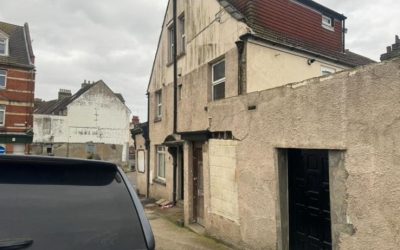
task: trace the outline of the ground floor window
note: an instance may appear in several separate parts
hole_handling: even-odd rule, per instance
[[[165,180],[165,147],[163,146],[157,146],[156,149],[157,147],[156,153],[157,151],[157,178],[163,180]]]

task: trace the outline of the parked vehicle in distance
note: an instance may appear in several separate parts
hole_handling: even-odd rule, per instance
[[[96,161],[43,157],[1,155],[0,160],[0,249],[57,250],[77,249],[92,250],[108,250],[155,249],[154,236],[139,199],[122,170],[112,163]]]

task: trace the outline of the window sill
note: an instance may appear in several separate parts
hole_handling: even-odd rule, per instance
[[[177,55],[177,60],[181,59],[182,57],[186,55],[186,54],[185,50],[184,52],[181,52],[181,53]],[[173,65],[174,61],[168,61],[166,66],[168,67],[172,65]]]
[[[330,31],[334,31],[333,32],[335,31],[333,26],[329,26],[324,24],[320,25],[325,29],[326,29]]]
[[[154,123],[157,123],[162,121],[162,118],[160,117],[158,117],[154,119]]]
[[[166,186],[166,181],[158,178],[157,178],[153,180],[153,182],[159,185]]]

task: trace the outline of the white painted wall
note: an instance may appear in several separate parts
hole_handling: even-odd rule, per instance
[[[127,157],[126,153],[130,137],[129,125],[130,121],[130,111],[113,93],[104,83],[98,83],[78,98],[68,105],[68,109],[67,116],[46,115],[34,114],[34,143],[48,142],[61,143],[84,143],[88,142],[99,143],[125,145],[122,157],[124,161]],[[51,132],[47,134],[43,127],[44,118],[51,118]]]

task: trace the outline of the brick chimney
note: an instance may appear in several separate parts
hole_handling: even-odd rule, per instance
[[[140,123],[140,120],[138,116],[133,116],[132,119],[131,123],[134,125],[136,125]]]
[[[81,88],[84,88],[90,85],[91,85],[90,81],[89,81],[83,80],[85,81],[81,84]]]
[[[400,39],[398,35],[396,35],[395,38],[395,43],[390,46],[387,47],[387,52],[381,55],[380,60],[382,61],[391,59],[395,57],[399,57],[400,55]]]
[[[67,98],[72,96],[71,90],[64,89],[60,89],[58,93],[58,100],[63,100],[61,99]]]

